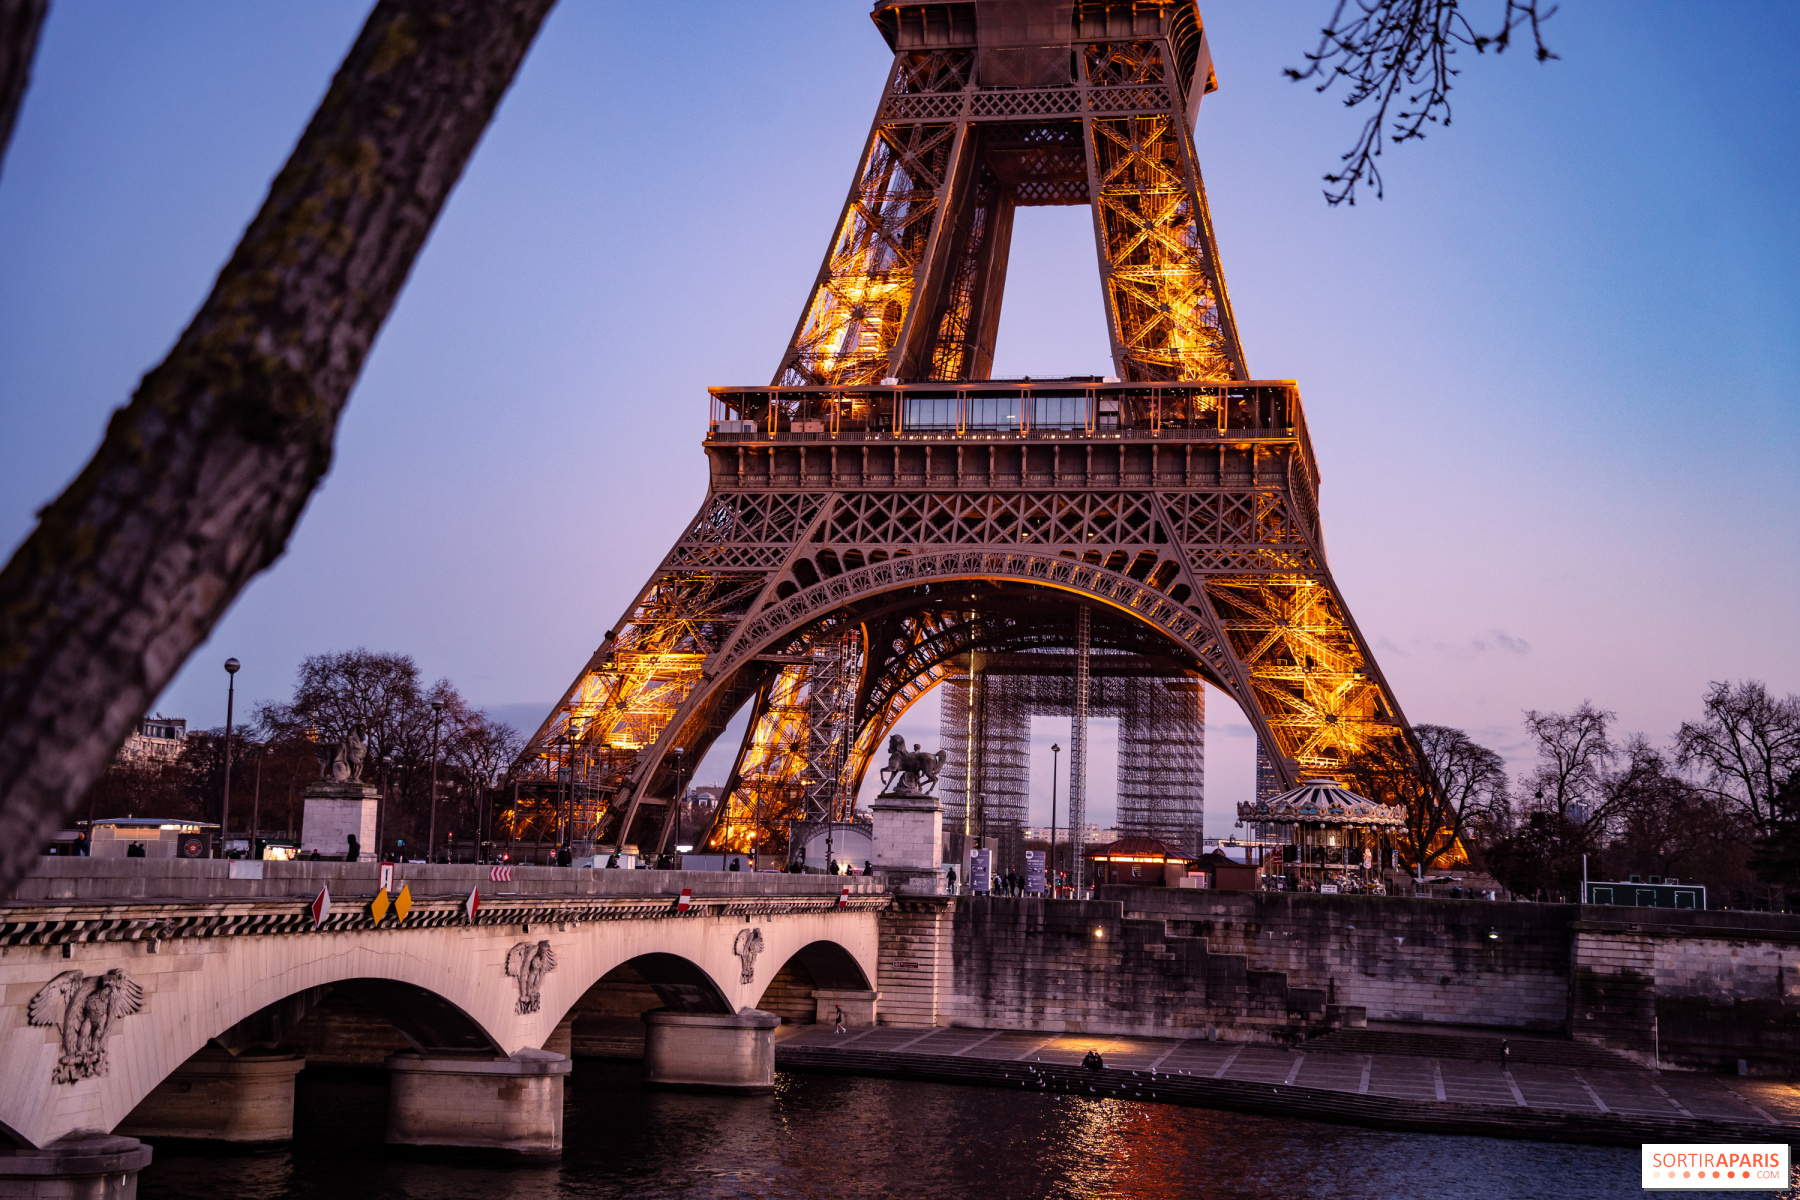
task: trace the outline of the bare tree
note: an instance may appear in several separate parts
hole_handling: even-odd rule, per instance
[[[0,163],[2,163],[30,80],[31,68],[48,8],[48,0],[0,0]]]
[[[1396,737],[1372,740],[1345,768],[1354,791],[1381,804],[1404,807],[1407,823],[1395,836],[1402,856],[1421,876],[1440,860],[1451,854],[1455,845],[1443,799],[1422,762],[1405,740]]]
[[[115,413],[100,448],[0,573],[0,890],[10,889],[144,711],[248,582],[281,554],[307,500],[330,464],[338,419],[354,382],[438,214],[554,0],[380,0],[210,294],[165,361],[146,375],[129,405]]]
[[[1306,55],[1306,68],[1284,70],[1292,81],[1319,79],[1316,91],[1323,92],[1342,79],[1348,89],[1346,108],[1369,103],[1375,107],[1339,171],[1324,176],[1328,204],[1354,203],[1357,184],[1368,181],[1381,199],[1384,186],[1377,162],[1386,135],[1396,144],[1424,137],[1427,125],[1450,125],[1449,94],[1458,71],[1450,64],[1459,46],[1500,53],[1509,48],[1515,29],[1530,28],[1538,62],[1555,58],[1544,43],[1540,25],[1557,11],[1554,6],[1539,11],[1542,0],[1506,0],[1498,31],[1490,35],[1478,34],[1456,0],[1339,0],[1316,50]],[[1389,110],[1401,104],[1390,130],[1387,126]]]
[[[1420,750],[1436,780],[1441,794],[1441,817],[1455,837],[1467,844],[1471,827],[1507,805],[1508,780],[1502,759],[1496,752],[1473,741],[1462,730],[1434,725],[1420,725],[1413,728]]]
[[[1607,777],[1617,753],[1608,732],[1614,713],[1596,709],[1587,700],[1568,714],[1527,711],[1524,716],[1527,731],[1536,744],[1539,765],[1521,781],[1521,800],[1527,812],[1546,812],[1579,826],[1604,807],[1608,794]]]
[[[1735,685],[1714,681],[1704,699],[1705,713],[1698,722],[1684,722],[1676,735],[1676,751],[1681,765],[1700,768],[1703,787],[1741,812],[1751,823],[1757,835],[1765,834],[1776,811],[1775,797],[1783,784],[1800,771],[1800,696],[1772,697],[1761,681],[1743,681]]]

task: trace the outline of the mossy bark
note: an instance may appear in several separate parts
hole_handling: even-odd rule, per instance
[[[9,890],[104,767],[130,729],[250,579],[280,556],[306,502],[330,464],[337,425],[348,394],[446,198],[459,177],[554,0],[379,0],[302,137],[203,305],[166,359],[144,377],[129,404],[113,415],[100,448],[0,573],[0,891]]]

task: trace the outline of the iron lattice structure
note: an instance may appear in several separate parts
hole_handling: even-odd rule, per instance
[[[715,847],[779,846],[786,819],[819,802],[844,807],[893,721],[972,647],[999,654],[1070,645],[1091,624],[1092,648],[1161,656],[1174,676],[1213,683],[1243,707],[1283,787],[1306,775],[1337,777],[1375,740],[1407,738],[1403,718],[1328,569],[1318,516],[1318,472],[1295,383],[1249,379],[1223,283],[1191,132],[1202,96],[1214,87],[1210,56],[1193,0],[880,0],[872,15],[895,55],[855,177],[814,285],[770,387],[713,388],[714,422],[705,441],[712,485],[699,513],[529,743],[522,768],[553,779],[573,738],[581,786],[604,798],[573,829],[606,845],[666,846],[676,746],[694,763],[744,703],[754,709]],[[989,380],[1013,214],[1020,204],[1090,205],[1115,374],[1053,381]]]

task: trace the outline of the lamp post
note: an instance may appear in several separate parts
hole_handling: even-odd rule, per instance
[[[395,761],[392,750],[381,756],[384,784],[384,794],[378,801],[377,818],[376,854],[378,861],[385,861],[382,857],[384,841],[385,816],[391,804],[395,766]]]
[[[676,854],[681,854],[680,847],[683,840],[683,820],[682,809],[684,793],[682,784],[685,749],[680,746],[676,746],[671,749],[675,757],[675,781],[673,801],[675,808],[675,838]]]
[[[233,657],[226,660],[224,667],[228,675],[228,697],[224,752],[224,777],[220,829],[220,857],[225,856],[225,841],[228,834],[232,760],[232,734],[234,718],[235,675],[241,667],[240,661]]]
[[[444,705],[442,701],[432,701],[431,706],[434,713],[430,810],[428,840],[425,857],[427,862],[432,861],[435,851],[435,836],[438,802],[438,766],[439,736],[441,725],[441,716]]]
[[[1050,853],[1050,896],[1056,898],[1057,893],[1055,860],[1056,862],[1057,800],[1058,768],[1060,750],[1060,744],[1052,743],[1053,759]]]
[[[265,744],[251,743],[256,749],[256,764],[255,783],[253,791],[253,812],[248,841],[250,859],[260,859],[261,855],[257,848],[260,819],[260,781],[261,769],[267,748]]]

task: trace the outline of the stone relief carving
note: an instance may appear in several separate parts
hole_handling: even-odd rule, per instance
[[[27,1009],[29,1025],[60,1028],[61,1054],[52,1082],[71,1084],[85,1078],[104,1076],[107,1072],[105,1041],[113,1020],[139,1012],[143,1005],[143,990],[123,969],[115,968],[100,976],[86,976],[79,970],[65,971],[49,981],[31,1000]]]
[[[515,1008],[518,1014],[525,1015],[537,1012],[541,1001],[541,985],[543,976],[556,968],[556,957],[549,941],[541,940],[535,943],[523,942],[515,944],[508,953],[505,965],[505,974],[516,979],[519,993]]]
[[[904,738],[897,734],[890,737],[888,765],[879,772],[885,795],[902,796],[923,796],[931,794],[935,788],[939,774],[947,758],[947,752],[943,750],[931,753],[921,752],[916,744],[913,752],[906,751]]]
[[[352,727],[343,739],[339,741],[317,743],[314,748],[321,767],[321,780],[336,782],[361,782],[363,765],[368,752],[366,727],[359,725]]]
[[[740,958],[741,968],[741,983],[747,984],[753,982],[756,959],[764,949],[765,942],[759,928],[749,928],[739,931],[734,942],[733,953]]]

